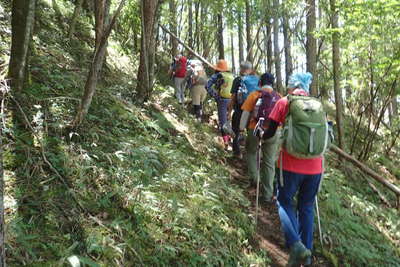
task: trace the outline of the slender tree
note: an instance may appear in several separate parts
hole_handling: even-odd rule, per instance
[[[0,267],[5,267],[6,265],[5,256],[5,231],[4,210],[4,180],[3,161],[3,147],[2,143],[3,135],[3,130],[1,126],[0,128]],[[1,114],[2,116],[5,114]]]
[[[238,11],[237,9],[238,17],[238,22],[237,20],[238,28],[238,36],[239,54],[239,62],[243,62],[244,60],[244,53],[243,28],[243,24],[242,13],[240,9]]]
[[[75,29],[77,20],[79,17],[81,12],[83,1],[84,0],[76,0],[75,3],[74,11],[72,16],[70,20],[69,27],[68,38],[71,42],[73,34],[75,33]]]
[[[245,3],[246,15],[246,31],[247,55],[247,60],[251,62],[253,62],[254,58],[252,50],[252,33],[251,10],[251,5],[250,1],[246,1]]]
[[[25,81],[25,76],[27,64],[28,50],[32,34],[35,17],[35,0],[14,0],[12,3],[12,19],[11,24],[12,30],[11,51],[8,75],[11,81],[11,85],[12,91],[18,93],[22,92],[23,85]]]
[[[176,0],[169,0],[169,24],[170,30],[173,34],[177,36],[177,14]],[[171,53],[174,57],[175,56],[178,54],[178,43],[174,38],[170,38],[171,44]]]
[[[218,15],[217,13],[217,18],[218,28],[217,35],[218,47],[218,51],[219,59],[225,59],[224,48],[223,30],[223,18],[221,13],[219,13]]]
[[[331,14],[332,36],[332,59],[333,71],[334,85],[334,89],[336,108],[336,119],[338,134],[338,145],[342,150],[344,146],[344,138],[343,115],[344,110],[343,105],[342,91],[340,87],[341,72],[340,69],[340,55],[339,38],[339,34],[337,30],[338,28],[338,10],[336,4],[336,0],[330,0],[330,5],[332,16]]]
[[[291,48],[291,37],[289,31],[289,17],[287,13],[283,16],[282,22],[284,39],[285,64],[285,78],[286,76],[285,82],[286,86],[287,86],[289,78],[293,71],[293,62]]]
[[[36,0],[12,0],[12,9],[11,28],[12,32],[10,61],[9,64],[8,77],[11,82],[11,89],[14,96],[17,100],[22,100],[24,85],[26,81],[28,61],[28,54],[29,46],[32,38],[32,34],[35,17]],[[0,158],[0,209],[0,267],[5,266],[5,245],[4,206],[3,200],[4,198],[4,186],[3,173],[2,158]],[[25,141],[29,138],[28,142],[32,142],[31,135],[29,134],[20,134],[19,131],[25,129],[23,118],[16,105],[12,106],[13,112],[13,123],[16,130],[15,135],[25,136],[23,141]],[[23,152],[24,149],[16,146],[16,153]],[[21,154],[22,157],[27,157],[27,154]],[[0,142],[0,149],[2,149],[2,145]],[[20,141],[18,138],[17,145]],[[0,151],[0,155],[2,155],[2,151]]]
[[[194,38],[193,37],[193,15],[192,0],[188,0],[188,27],[189,43],[189,47],[193,49]]]
[[[199,29],[200,29],[199,24],[199,20],[200,2],[201,4],[200,0],[196,0],[198,1],[195,1],[195,35],[194,33],[195,43],[194,48],[197,52],[200,48],[199,43],[200,34]]]
[[[274,42],[274,59],[275,67],[276,85],[277,91],[283,94],[282,82],[281,65],[280,49],[279,44],[279,11],[278,13],[280,2],[279,4],[279,0],[275,0],[273,1],[274,13],[273,28]]]
[[[107,48],[108,38],[116,21],[116,19],[120,12],[126,1],[126,0],[121,1],[110,22],[111,23],[106,24],[109,8],[109,7],[106,1],[103,0],[95,3],[97,4],[95,8],[96,12],[95,16],[96,20],[96,39],[94,55],[92,60],[87,79],[85,84],[84,93],[81,100],[77,110],[77,113],[74,120],[73,125],[74,128],[80,125],[83,121],[85,117],[88,112],[90,106],[94,95],[101,70],[103,65]]]
[[[160,3],[160,0],[141,0],[141,22],[142,26],[141,43],[140,60],[138,72],[137,77],[137,99],[139,102],[143,102],[147,101],[150,97],[152,92],[154,79],[154,71],[155,49],[155,32],[157,23],[157,15]]]
[[[314,32],[316,28],[316,9],[315,0],[306,0],[307,7],[306,30],[306,34],[307,38],[306,45],[307,71],[313,74],[315,81],[317,78],[316,68],[317,60],[316,55],[317,49],[317,44],[316,39],[314,36]],[[316,84],[314,81],[311,85],[310,91],[311,95],[315,96],[318,94]]]
[[[231,43],[231,57],[232,71],[234,74],[235,70],[235,54],[234,39],[234,35],[232,31],[230,35]]]
[[[266,44],[267,62],[267,71],[271,73],[272,71],[273,61],[273,57],[272,38],[272,32],[271,28],[272,26],[270,22],[270,21],[269,17],[267,20],[266,27]]]

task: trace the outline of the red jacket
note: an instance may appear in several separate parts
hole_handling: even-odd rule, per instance
[[[187,58],[185,56],[181,56],[179,59],[177,64],[178,64],[177,68],[175,72],[175,77],[182,78],[184,78],[186,76]]]

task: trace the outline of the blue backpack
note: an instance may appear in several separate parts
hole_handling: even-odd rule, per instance
[[[255,75],[248,75],[243,78],[242,78],[240,86],[237,93],[237,101],[239,105],[242,105],[250,94],[255,91],[260,89],[259,88],[259,77]]]

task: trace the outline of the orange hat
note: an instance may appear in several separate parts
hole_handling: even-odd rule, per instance
[[[217,64],[213,66],[214,69],[218,71],[225,72],[230,70],[228,66],[228,64],[226,60],[222,59],[218,60]]]

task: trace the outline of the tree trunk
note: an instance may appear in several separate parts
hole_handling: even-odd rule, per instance
[[[239,55],[239,61],[240,63],[244,61],[244,53],[243,30],[243,26],[242,13],[239,9],[238,12],[238,31]]]
[[[93,58],[87,79],[85,85],[84,93],[82,97],[81,102],[78,107],[76,116],[73,123],[74,128],[80,125],[83,121],[88,111],[92,101],[93,96],[95,92],[98,80],[103,64],[105,56],[107,50],[108,38],[116,21],[116,19],[125,3],[126,0],[122,0],[119,5],[112,18],[111,22],[105,27],[105,18],[109,16],[104,12],[108,13],[107,4],[104,0],[98,2],[99,6],[96,7],[96,12],[95,16],[97,17],[96,30],[96,42],[94,54]],[[101,33],[99,30],[100,28],[104,30]],[[97,14],[98,11],[101,14]],[[104,8],[99,8],[102,6]]]
[[[192,4],[192,0],[188,0],[188,27],[189,43],[189,47],[193,49],[193,45],[194,41],[193,36],[193,13]]]
[[[252,38],[251,34],[252,30],[251,19],[251,3],[248,1],[245,2],[246,10],[246,36],[247,50],[247,60],[251,62],[253,62],[254,58],[253,57],[253,53],[251,48],[252,44]]]
[[[332,35],[332,59],[333,71],[334,85],[334,89],[336,108],[336,118],[338,134],[338,138],[339,148],[344,149],[344,138],[343,115],[343,104],[342,91],[340,87],[341,74],[340,67],[340,59],[339,34],[336,30],[339,28],[338,21],[338,10],[336,4],[336,0],[330,0],[331,13],[331,23],[333,32]]]
[[[21,93],[25,80],[25,75],[29,44],[32,36],[32,32],[34,24],[35,6],[35,0],[14,0],[12,4],[12,18],[11,25],[12,29],[11,52],[8,75],[11,81],[11,88],[13,92]]]
[[[289,33],[289,20],[287,15],[285,14],[283,18],[283,26],[284,42],[285,62],[285,78],[286,76],[285,83],[287,87],[288,83],[289,78],[293,71],[293,63],[291,51],[291,37]]]
[[[11,28],[12,32],[11,41],[11,50],[8,73],[8,78],[10,79],[11,89],[14,96],[18,101],[25,102],[23,98],[24,94],[24,87],[27,75],[28,57],[28,53],[33,31],[35,16],[36,0],[12,0],[12,9]],[[15,154],[22,166],[28,154],[26,144],[33,144],[32,134],[26,128],[25,122],[21,113],[14,104],[12,115],[13,119],[14,135],[18,138],[14,148]],[[2,159],[3,148],[2,145],[2,131],[0,134],[0,219],[0,267],[6,266],[5,256],[5,242],[4,205],[4,183]],[[19,175],[24,171],[23,168],[18,168],[15,175]],[[23,145],[20,143],[26,143]]]
[[[279,41],[279,14],[278,12],[274,12],[273,30],[274,40],[274,59],[275,67],[276,85],[277,91],[282,94],[284,94],[282,86],[281,62],[280,54]],[[273,2],[274,8],[272,8],[276,11],[279,10],[279,0],[274,0]]]
[[[224,50],[223,30],[223,21],[222,14],[218,14],[217,16],[218,28],[217,35],[218,45],[218,49],[219,59],[225,59]]]
[[[307,40],[306,45],[307,70],[309,72],[313,75],[315,81],[317,79],[316,66],[317,62],[316,53],[317,45],[316,40],[314,36],[314,32],[316,29],[316,11],[315,0],[306,0],[307,8],[306,31]],[[314,81],[311,85],[310,91],[311,95],[316,96],[318,95],[316,84]]]
[[[271,28],[272,26],[269,19],[268,19],[266,27],[266,39],[267,45],[266,49],[267,53],[267,70],[268,72],[272,73],[273,59],[272,39],[272,32]]]
[[[3,156],[3,152],[2,137],[3,139],[2,127],[0,130],[0,267],[4,267],[6,266],[5,257],[5,230],[4,211],[4,187]],[[5,114],[1,114],[2,117]]]
[[[232,31],[230,36],[231,38],[231,55],[232,73],[235,73],[235,54],[234,39],[234,35]]]
[[[200,41],[199,22],[200,1],[198,0],[195,3],[195,35],[194,33],[195,40],[194,49],[198,51],[200,48],[199,39]]]
[[[75,28],[77,20],[80,15],[82,7],[83,1],[84,0],[76,0],[74,11],[72,16],[70,20],[69,27],[68,38],[71,42],[73,36],[75,32]]]
[[[142,0],[141,3],[142,16],[141,17],[142,24],[141,45],[140,60],[138,72],[137,77],[137,98],[140,103],[147,101],[150,97],[153,89],[154,73],[155,44],[155,31],[157,23],[157,14],[160,2],[157,0]]]
[[[170,19],[169,17],[170,24],[169,22],[170,31],[177,36],[177,20],[176,9],[177,9],[175,0],[169,0],[169,9]],[[174,57],[175,56],[178,54],[178,42],[173,38],[171,38],[171,53]]]
[[[398,105],[397,99],[397,95],[395,95],[395,96],[392,100],[391,106],[392,108],[392,114],[394,118],[398,118],[399,114]]]

